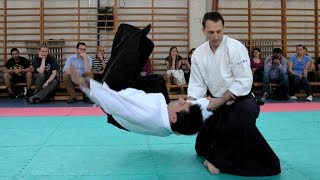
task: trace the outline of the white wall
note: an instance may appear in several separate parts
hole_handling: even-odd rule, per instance
[[[190,48],[197,47],[206,41],[205,37],[202,31],[202,18],[206,11],[207,11],[206,2],[207,1],[195,0],[190,0],[190,17],[189,21],[190,25]]]

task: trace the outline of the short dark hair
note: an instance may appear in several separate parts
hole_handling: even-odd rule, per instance
[[[202,22],[202,26],[205,27],[206,25],[207,20],[210,20],[214,22],[217,22],[221,20],[223,27],[224,25],[224,19],[220,13],[216,11],[212,11],[214,12],[207,12],[203,17]]]
[[[86,46],[87,45],[83,42],[78,42],[76,46],[77,50],[81,44],[82,45]]]
[[[296,47],[300,47],[304,48],[305,47],[301,44],[299,44],[295,47],[298,48]]]
[[[197,48],[193,48],[189,51],[188,55],[188,59],[191,60],[191,56],[195,50]]]
[[[273,53],[281,53],[282,55],[282,51],[281,48],[274,48],[273,51]]]
[[[19,55],[19,50],[16,48],[12,48],[10,51],[11,56],[13,51],[17,51]]]
[[[258,50],[256,51],[261,52],[260,48],[257,48],[257,47],[253,49],[253,51]]]
[[[201,107],[197,104],[193,104],[195,105],[191,105],[189,111],[183,111],[177,112],[177,120],[176,122],[171,124],[171,129],[175,132],[185,135],[192,135],[197,133],[203,125],[203,118],[201,110]]]

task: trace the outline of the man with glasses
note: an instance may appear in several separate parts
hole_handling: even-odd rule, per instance
[[[86,44],[83,42],[78,42],[76,48],[77,53],[68,57],[66,61],[65,65],[63,69],[63,81],[69,96],[67,103],[75,103],[76,101],[76,96],[75,92],[74,85],[77,85],[76,82],[73,82],[70,75],[69,71],[71,66],[74,66],[80,76],[93,78],[93,75],[91,71],[92,67],[92,59],[86,53]],[[86,100],[86,98],[83,99]]]

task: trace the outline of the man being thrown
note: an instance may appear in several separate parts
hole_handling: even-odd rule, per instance
[[[82,90],[86,93],[88,97],[104,110],[108,116],[108,122],[122,129],[137,133],[149,135],[162,136],[167,136],[175,132],[179,134],[189,135],[197,133],[202,126],[203,122],[203,118],[200,106],[186,101],[182,99],[168,104],[169,100],[168,95],[163,77],[159,75],[148,75],[141,78],[140,73],[144,66],[154,47],[152,42],[146,36],[150,29],[150,25],[142,30],[126,24],[121,24],[115,36],[112,48],[111,56],[104,73],[103,85],[91,79],[88,83],[83,77],[79,77],[76,72],[74,67],[70,69],[71,77],[74,82],[78,82]],[[207,106],[209,103],[205,98],[197,101]]]
[[[146,135],[163,136],[168,136],[173,133],[187,135],[191,135],[197,133],[203,124],[203,118],[200,105],[188,102],[181,98],[177,101],[171,102],[167,105],[165,99],[161,93],[145,93],[144,91],[131,88],[124,89],[118,92],[111,89],[106,83],[102,84],[92,79],[88,82],[83,77],[77,76],[80,78],[74,81],[79,81],[80,88],[87,96],[108,114],[113,116],[113,117],[124,129],[132,132]],[[71,73],[74,69],[72,67],[70,71]]]

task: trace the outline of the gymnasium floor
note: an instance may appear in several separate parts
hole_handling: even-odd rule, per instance
[[[273,180],[303,180],[320,179],[320,102],[306,103],[301,101],[297,103],[269,103],[263,106],[257,125],[271,146],[280,158],[283,172],[278,176],[259,178],[255,177],[251,178],[236,176],[225,174],[211,175],[203,166],[202,162],[196,155],[194,149],[195,136],[179,136],[159,137],[145,136],[127,132],[118,129],[106,123],[106,118],[99,108],[91,107],[92,105],[78,102],[71,107],[64,102],[46,104],[31,106],[20,100],[16,100],[8,102],[0,98],[0,179],[47,180],[65,180],[69,179],[80,180],[112,179],[121,180],[133,179],[158,180],[194,180],[205,180],[209,179],[224,180],[258,179]]]

